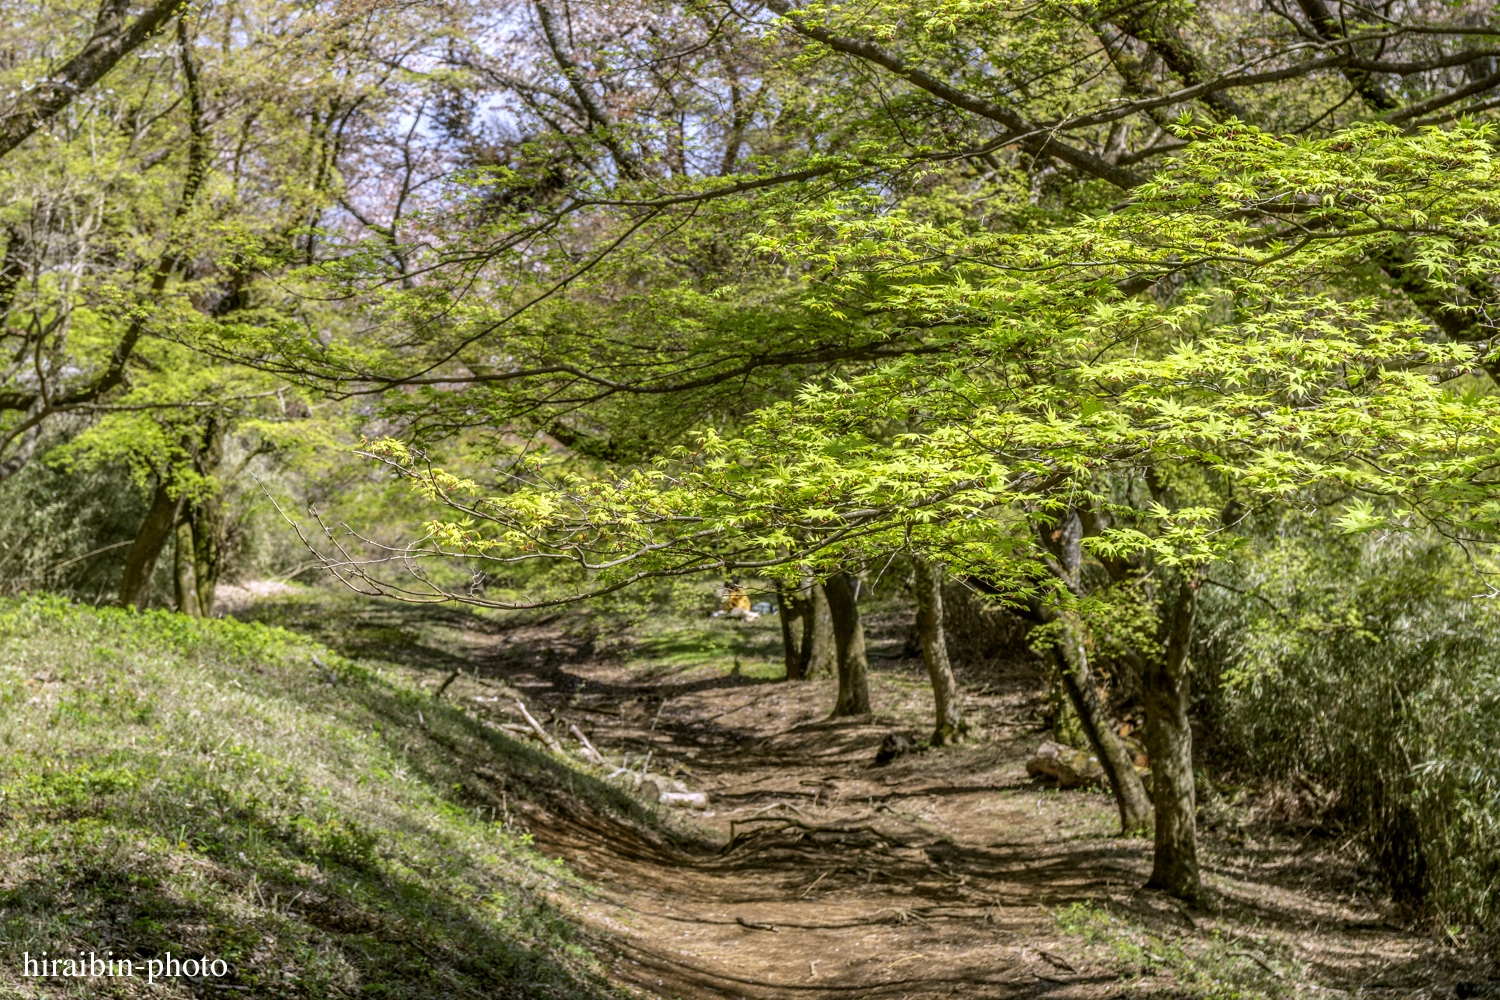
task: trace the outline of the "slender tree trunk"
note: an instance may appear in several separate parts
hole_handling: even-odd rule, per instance
[[[216,496],[193,506],[189,514],[194,575],[199,610],[202,617],[214,617],[216,589],[221,567],[221,543],[223,531],[221,500]]]
[[[191,525],[194,568],[198,605],[202,617],[211,618],[214,614],[216,590],[221,568],[224,531],[224,508],[220,485],[215,491],[192,505],[187,514]],[[198,471],[206,477],[217,478],[223,461],[225,426],[220,419],[210,416],[196,461]]]
[[[858,579],[845,571],[833,575],[824,584],[835,643],[838,678],[838,696],[831,718],[867,715],[871,712],[868,684],[868,672],[863,629],[857,602]]]
[[[1146,663],[1143,690],[1147,721],[1145,738],[1151,759],[1155,813],[1155,852],[1153,870],[1147,886],[1196,903],[1203,896],[1196,850],[1196,808],[1191,735],[1188,716],[1189,698],[1188,649],[1196,613],[1197,583],[1185,577],[1180,583],[1162,656],[1153,657]]]
[[[933,690],[935,710],[935,727],[931,742],[934,746],[959,742],[966,728],[961,717],[956,680],[949,660],[943,628],[942,573],[940,568],[923,557],[913,556],[916,580],[917,626],[924,659]]]
[[[816,581],[811,581],[808,588],[809,597],[807,614],[804,620],[804,635],[802,649],[804,679],[832,675],[836,666],[836,645],[832,617],[825,587]]]
[[[804,654],[804,635],[803,620],[807,609],[802,595],[796,590],[778,582],[776,586],[783,643],[785,674],[786,680],[802,680],[805,674],[806,660]]]
[[[1120,813],[1122,833],[1130,834],[1149,827],[1152,817],[1150,802],[1130,756],[1109,723],[1108,714],[1100,698],[1090,668],[1083,624],[1073,612],[1052,610],[1042,612],[1044,620],[1057,622],[1061,630],[1054,652],[1061,681],[1084,732],[1111,784]],[[1038,540],[1051,557],[1050,568],[1076,594],[1082,595],[1083,540],[1088,527],[1082,514],[1076,509],[1071,509],[1051,527],[1038,522],[1036,526]],[[1091,514],[1089,520],[1097,525],[1097,516]]]
[[[198,600],[194,562],[194,551],[192,529],[188,522],[184,521],[178,524],[174,534],[174,579],[175,599],[178,611],[192,617],[201,617]]]
[[[182,502],[180,497],[175,500],[169,496],[166,481],[162,480],[157,486],[150,506],[128,554],[119,592],[119,604],[123,607],[133,606],[144,609],[149,598],[152,580],[160,553],[173,532]]]
[[[1090,742],[1086,731],[1079,719],[1066,684],[1066,661],[1064,657],[1054,656],[1052,669],[1048,673],[1048,706],[1052,721],[1053,734],[1056,741],[1074,747],[1081,747]]]
[[[1129,834],[1149,828],[1152,820],[1151,802],[1140,778],[1134,770],[1132,758],[1109,723],[1108,715],[1100,699],[1090,668],[1081,623],[1069,613],[1061,617],[1062,635],[1054,649],[1063,683],[1085,733],[1110,782],[1120,813],[1122,833]]]

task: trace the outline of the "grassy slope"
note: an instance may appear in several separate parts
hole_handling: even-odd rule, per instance
[[[0,606],[0,996],[144,996],[144,982],[23,979],[21,952],[111,951],[144,959],[164,953],[225,959],[236,991],[208,990],[220,996],[595,997],[612,993],[585,943],[545,896],[570,878],[507,830],[503,803],[532,795],[573,795],[589,807],[625,814],[633,808],[619,793],[435,703],[375,664],[352,662],[289,632],[260,625],[84,608],[42,597]],[[182,981],[152,996],[206,995]]]

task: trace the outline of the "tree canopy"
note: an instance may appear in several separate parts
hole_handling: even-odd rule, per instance
[[[126,546],[116,601],[145,607],[170,542],[174,607],[205,615],[232,549],[228,499],[241,473],[257,472],[319,567],[364,594],[514,611],[588,600],[653,580],[754,572],[800,620],[830,618],[841,687],[834,715],[866,712],[860,574],[907,559],[940,720],[934,736],[962,734],[952,672],[934,639],[943,577],[964,579],[1024,617],[1113,787],[1126,831],[1155,825],[1158,888],[1197,899],[1191,687],[1203,590],[1255,563],[1269,525],[1312,524],[1330,552],[1395,537],[1444,545],[1490,595],[1500,453],[1497,97],[1500,26],[1486,3],[1251,3],[729,2],[330,4],[131,7],[108,0],[92,19],[44,5],[11,25],[10,108],[0,113],[0,183],[6,191],[0,301],[9,360],[0,376],[0,481],[36,467],[118,477],[139,504],[139,529],[60,565]],[[1139,683],[1154,764],[1150,799],[1118,737],[1101,664],[1119,661]],[[788,677],[815,657],[786,624]],[[53,44],[26,40],[52,19],[63,27]]]

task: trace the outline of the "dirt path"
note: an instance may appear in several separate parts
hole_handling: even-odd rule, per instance
[[[1387,923],[1357,870],[1330,855],[1328,844],[1245,830],[1205,835],[1205,872],[1225,902],[1219,913],[1189,912],[1171,899],[1139,890],[1149,869],[1149,843],[1116,837],[1113,802],[1103,793],[1056,792],[1028,778],[1022,764],[1037,742],[1035,678],[1016,678],[1011,690],[967,695],[969,715],[985,723],[975,744],[906,756],[883,768],[872,763],[880,738],[899,725],[919,735],[918,718],[897,709],[858,721],[826,722],[834,682],[760,682],[718,669],[658,670],[602,656],[546,628],[476,638],[473,660],[483,674],[505,679],[550,713],[555,730],[577,723],[607,756],[710,794],[711,806],[689,820],[722,849],[685,850],[536,811],[522,819],[538,844],[599,888],[577,915],[619,943],[614,971],[622,981],[664,997],[808,998],[835,997],[948,998],[1265,995],[1416,997],[1480,995],[1489,989],[1470,961]],[[876,705],[899,705],[911,679],[893,667],[872,675]],[[1220,967],[1241,983],[1259,980],[1265,993],[1216,992]]]
[[[1382,909],[1378,885],[1339,842],[1240,810],[1204,818],[1200,848],[1206,883],[1223,899],[1218,912],[1186,911],[1174,901],[1140,889],[1149,870],[1150,843],[1116,837],[1116,811],[1105,793],[1058,792],[1028,778],[1023,763],[1041,739],[1039,679],[1014,666],[963,676],[966,717],[979,728],[974,742],[874,766],[875,747],[892,730],[924,735],[932,705],[919,661],[900,660],[899,615],[876,630],[871,682],[875,716],[857,721],[826,722],[833,681],[777,682],[775,627],[741,630],[686,619],[622,631],[564,617],[529,625],[488,621],[462,612],[372,604],[293,601],[271,619],[403,666],[433,691],[460,666],[466,671],[445,696],[498,723],[515,723],[493,681],[512,684],[560,739],[576,723],[610,759],[710,794],[709,812],[667,817],[684,835],[671,839],[588,812],[565,795],[554,813],[535,802],[511,803],[511,818],[594,889],[554,900],[597,931],[618,982],[645,995],[680,998],[849,998],[1169,997],[1244,1000],[1263,997],[1438,998],[1500,997],[1500,968],[1432,933],[1411,933]]]

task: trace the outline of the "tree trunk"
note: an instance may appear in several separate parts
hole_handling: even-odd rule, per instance
[[[934,746],[960,742],[965,728],[959,707],[956,680],[949,660],[943,628],[942,571],[925,558],[914,556],[917,626],[924,659],[933,690],[935,710],[935,727],[931,742]]]
[[[1042,612],[1043,620],[1056,621],[1061,630],[1054,652],[1061,682],[1077,714],[1077,718],[1111,784],[1120,812],[1122,831],[1126,835],[1148,828],[1152,817],[1150,802],[1130,756],[1112,728],[1090,669],[1083,625],[1076,614],[1062,609]],[[1076,595],[1082,595],[1083,540],[1089,527],[1079,509],[1070,509],[1050,526],[1038,521],[1035,526],[1042,549],[1050,555],[1049,568]],[[1091,515],[1089,520],[1097,524],[1097,518]]]
[[[178,611],[192,617],[201,617],[198,599],[194,563],[193,535],[191,525],[184,521],[178,524],[174,534],[174,581],[175,599]]]
[[[1064,657],[1054,655],[1051,669],[1047,671],[1048,695],[1048,711],[1051,721],[1054,738],[1057,742],[1080,748],[1091,742],[1087,731],[1079,719],[1066,683],[1067,662]]]
[[[213,618],[217,583],[221,568],[224,531],[224,511],[221,484],[216,484],[215,491],[191,506],[187,515],[192,527],[193,558],[199,610],[203,618]],[[217,479],[222,465],[225,427],[221,420],[210,415],[196,461],[198,471],[206,477]]]
[[[1187,653],[1196,612],[1197,584],[1185,576],[1180,584],[1163,655],[1152,657],[1145,666],[1143,696],[1147,718],[1145,740],[1151,759],[1155,813],[1155,852],[1153,870],[1147,886],[1194,903],[1201,901],[1202,891],[1196,849],[1196,808],[1192,756],[1192,740],[1188,717],[1189,685]]]
[[[831,675],[835,671],[836,659],[836,645],[831,612],[824,585],[812,580],[808,588],[809,597],[804,626],[802,652],[802,677],[811,678]]]
[[[838,679],[838,696],[831,718],[867,715],[871,712],[868,685],[868,671],[862,623],[857,604],[857,578],[846,572],[839,572],[829,578],[824,585],[835,644]]]
[[[221,567],[221,544],[223,532],[223,512],[220,497],[214,496],[193,506],[189,512],[193,565],[199,611],[202,617],[209,618],[214,616],[216,589]]]
[[[804,652],[804,618],[807,612],[806,601],[797,590],[777,582],[776,587],[783,644],[785,671],[785,680],[801,680],[805,677],[806,660]]]
[[[1122,833],[1129,834],[1149,828],[1152,818],[1151,804],[1140,777],[1135,772],[1131,756],[1109,724],[1108,715],[1100,699],[1088,662],[1081,623],[1072,615],[1065,613],[1060,620],[1062,633],[1054,650],[1063,684],[1089,742],[1109,780],[1119,809]],[[1153,778],[1155,782],[1155,760],[1153,751]]]
[[[149,597],[153,577],[159,555],[166,542],[172,535],[182,501],[169,496],[166,481],[162,480],[157,486],[150,506],[128,554],[119,592],[119,604],[123,607],[135,606],[144,609]]]

